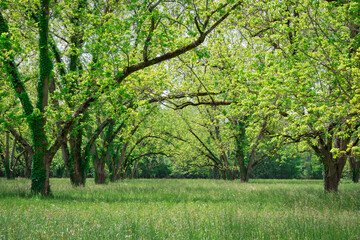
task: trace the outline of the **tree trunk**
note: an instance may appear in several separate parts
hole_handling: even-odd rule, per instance
[[[241,182],[245,182],[244,183],[248,182],[247,173],[247,168],[246,168],[244,163],[242,162],[244,161],[239,160],[240,172],[240,178]]]
[[[250,175],[252,171],[253,167],[252,163],[249,162],[248,167],[246,173],[245,180],[244,178],[245,181],[243,182],[248,182],[250,178]]]
[[[340,180],[337,167],[335,162],[331,161],[327,161],[329,162],[325,164],[325,173],[324,182],[325,180],[324,190],[327,192],[337,192],[338,190],[338,185]]]
[[[12,149],[11,156],[9,163],[9,171],[10,169],[9,179],[14,179],[15,175],[14,176],[15,162],[16,164],[15,157],[15,153],[17,141],[16,137],[15,136],[13,143]]]
[[[240,174],[240,178],[241,182],[246,183],[248,182],[248,178],[246,177],[247,175],[243,172],[241,170]]]
[[[217,177],[214,177],[218,180],[220,180],[221,174],[220,175],[220,170],[217,166],[215,169],[215,176]]]
[[[33,154],[32,150],[30,153],[28,150],[28,148],[24,154],[25,164],[25,176],[26,178],[30,178],[31,176],[31,167]]]
[[[104,161],[98,157],[97,149],[95,144],[93,144],[91,153],[93,160],[94,167],[95,173],[95,179],[94,179],[96,184],[104,184],[107,176],[105,172],[105,161]]]
[[[342,155],[334,159],[331,154],[331,157],[324,159],[324,171],[325,169],[324,175],[325,173],[324,180],[325,181],[324,190],[327,192],[336,192],[338,191],[338,187],[341,177],[342,172],[346,162],[346,156]]]
[[[359,181],[359,168],[358,166],[357,170],[354,170],[352,175],[352,179],[353,183],[358,183]]]
[[[50,9],[49,11],[50,0],[41,0],[40,3],[39,22],[38,26],[39,26],[39,76],[37,86],[37,95],[36,108],[40,111],[32,116],[28,115],[28,120],[30,123],[30,127],[32,134],[34,153],[31,178],[32,182],[31,189],[34,194],[40,193],[43,195],[49,195],[50,193],[49,177],[50,169],[50,164],[54,154],[47,151],[48,145],[45,128],[46,122],[46,117],[44,116],[45,108],[48,104],[49,84],[50,77],[52,70],[52,61],[49,56],[48,42],[49,20]],[[23,108],[27,113],[27,104],[23,104]]]
[[[359,175],[360,165],[360,161],[356,161],[356,157],[352,152],[349,158],[350,165],[352,172],[352,180],[354,183],[358,183],[359,181]]]
[[[226,169],[222,168],[221,171],[222,179],[225,180],[227,179],[226,174]]]
[[[36,194],[40,193],[43,195],[49,195],[50,193],[49,177],[50,169],[51,157],[47,152],[48,144],[44,127],[45,125],[45,121],[44,117],[40,115],[35,117],[31,123],[31,127],[32,133],[34,153],[32,165],[31,178],[32,182],[31,187],[32,192]]]
[[[5,171],[5,175],[7,179],[11,179],[10,174],[10,133],[8,132],[6,132],[6,139],[5,154],[4,165]]]
[[[95,167],[95,183],[98,184],[105,184],[107,175],[106,174],[104,170],[104,165],[106,164],[102,163],[104,164],[101,164],[93,167]]]
[[[72,170],[71,181],[72,185],[77,186],[85,186],[86,178],[86,174],[87,170],[83,161],[85,161],[82,156],[82,148],[81,150],[83,131],[79,128],[75,134],[70,137],[70,149],[71,147],[70,157],[71,161],[70,162]]]
[[[234,179],[234,168],[228,170],[229,172],[229,178],[232,182]]]
[[[347,147],[350,141],[350,138],[341,138],[336,135],[333,139],[330,135],[329,137],[325,139],[319,136],[318,144],[317,146],[310,144],[314,151],[320,158],[324,166],[324,188],[325,192],[338,192],[338,187],[342,172],[346,163],[347,157],[343,152],[346,152]],[[340,150],[340,154],[334,158],[333,151],[332,153],[333,145],[334,140],[334,147]]]
[[[359,167],[360,165],[358,165],[357,170],[355,169],[353,170],[352,175],[352,180],[354,183],[358,183],[359,181]]]

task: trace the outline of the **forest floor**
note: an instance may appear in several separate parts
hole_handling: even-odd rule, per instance
[[[68,179],[51,179],[52,197],[31,196],[29,188],[31,181],[24,179],[8,180],[0,178],[0,239],[328,239],[360,239],[360,184],[354,184],[348,181],[341,181],[338,194],[324,194],[322,181],[314,180],[253,180],[246,184],[236,181],[210,180],[142,179],[121,181],[104,185],[95,185],[92,179],[88,179],[86,188],[75,188],[71,186]]]

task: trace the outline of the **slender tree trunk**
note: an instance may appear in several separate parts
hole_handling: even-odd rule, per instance
[[[248,167],[246,172],[245,181],[246,182],[248,182],[249,181],[251,172],[252,172],[253,166],[250,162],[248,165]]]
[[[10,166],[10,133],[8,132],[6,132],[6,136],[5,157],[4,161],[5,175],[7,179],[11,179]]]
[[[11,156],[9,163],[9,168],[10,172],[8,173],[10,173],[9,177],[10,179],[14,179],[15,175],[14,173],[15,165],[15,153],[17,141],[16,137],[15,136],[13,143],[12,149]]]
[[[31,176],[31,167],[33,154],[31,150],[30,154],[28,150],[26,150],[25,154],[24,152],[25,166],[25,176],[26,178],[30,178]]]

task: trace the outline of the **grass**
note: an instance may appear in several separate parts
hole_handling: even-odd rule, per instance
[[[345,181],[341,183],[339,194],[324,194],[322,181],[304,180],[253,180],[247,184],[236,181],[202,180],[127,180],[106,185],[95,185],[90,178],[85,188],[72,188],[68,179],[51,179],[53,197],[31,196],[28,189],[30,182],[24,178],[10,181],[0,178],[0,239],[337,239],[360,239],[360,185]]]

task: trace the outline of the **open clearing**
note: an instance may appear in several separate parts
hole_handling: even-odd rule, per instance
[[[46,198],[30,195],[30,181],[25,179],[8,180],[0,179],[0,239],[171,239],[338,239],[360,239],[360,185],[342,181],[338,194],[326,194],[323,190],[323,182],[315,180],[254,180],[246,184],[236,181],[208,180],[142,179],[122,181],[105,185],[95,185],[92,179],[88,179],[86,188],[73,188],[67,179],[51,179],[53,196]]]

